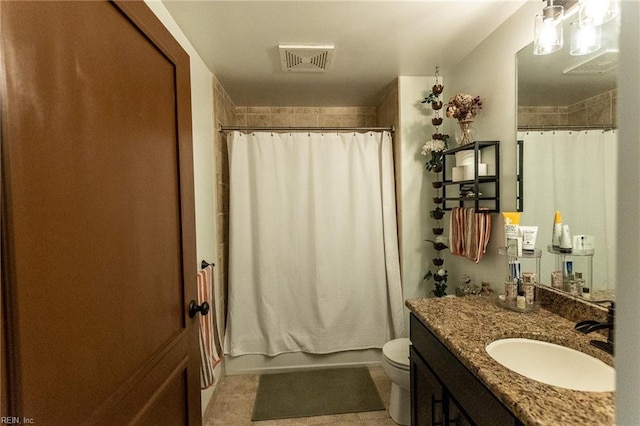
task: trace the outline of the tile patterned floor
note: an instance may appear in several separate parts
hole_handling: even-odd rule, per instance
[[[379,411],[310,417],[301,418],[252,422],[251,417],[259,376],[255,375],[245,375],[227,376],[221,382],[206,411],[203,420],[203,426],[242,426],[246,425],[267,426],[305,426],[309,425],[318,426],[396,426],[389,416],[388,409],[391,383],[381,367],[369,367],[370,372],[386,409]]]

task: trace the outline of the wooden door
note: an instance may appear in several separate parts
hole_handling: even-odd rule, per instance
[[[2,415],[39,425],[124,424],[174,425],[201,424],[197,326],[187,313],[189,301],[196,298],[195,279],[196,274],[189,65],[189,58],[144,3],[127,1],[4,2],[0,2],[0,42],[2,58],[2,378]]]

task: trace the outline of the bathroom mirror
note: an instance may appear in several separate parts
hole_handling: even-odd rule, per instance
[[[563,259],[573,261],[574,272],[580,272],[591,277],[594,298],[613,298],[615,282],[616,176],[617,149],[616,112],[617,46],[620,23],[615,19],[602,25],[602,40],[600,49],[588,55],[574,56],[569,55],[571,43],[571,24],[579,19],[577,13],[564,20],[564,48],[554,53],[541,56],[533,55],[533,42],[517,53],[518,140],[524,141],[518,151],[518,168],[522,173],[518,196],[522,202],[521,225],[538,225],[536,248],[542,250],[539,283],[551,285],[551,272],[563,269],[562,258],[549,252],[555,210],[561,211],[563,223],[568,224],[573,235],[593,235],[595,239],[592,273],[590,269],[588,256],[571,256]]]

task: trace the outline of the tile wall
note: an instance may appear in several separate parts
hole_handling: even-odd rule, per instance
[[[226,135],[215,130],[215,157],[216,205],[216,234],[218,243],[216,264],[218,273],[218,281],[223,287],[222,296],[223,300],[221,305],[226,311],[226,297],[228,293],[228,264],[229,242],[229,179],[228,156]],[[217,128],[221,125],[230,126],[236,125],[236,106],[217,79],[213,75],[214,95],[214,122]]]
[[[376,126],[376,107],[237,107],[236,112],[236,126],[263,126],[310,127],[314,126],[331,127],[351,127]]]
[[[568,106],[518,106],[518,129],[551,129],[574,128],[575,126],[602,127],[616,127],[616,108],[617,94],[615,89]]]
[[[402,166],[401,161],[401,142],[399,108],[398,79],[396,79],[389,84],[384,92],[376,109],[376,125],[383,127],[393,126],[395,130],[393,137],[394,142],[393,146],[394,166],[396,194],[396,204],[399,247],[401,260],[403,255],[402,247],[403,247],[401,238],[402,234],[402,213],[401,192],[399,189],[401,185]]]

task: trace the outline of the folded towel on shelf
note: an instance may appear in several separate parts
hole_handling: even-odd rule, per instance
[[[491,226],[491,217],[488,213],[480,212],[476,212],[474,208],[462,208],[456,207],[452,209],[450,219],[450,236],[449,240],[450,250],[452,254],[465,257],[478,263],[486,251],[490,236]]]
[[[221,332],[222,328],[220,322],[220,314],[219,298],[213,290],[217,288],[214,277],[213,265],[209,265],[197,273],[198,304],[205,302],[209,303],[210,309],[208,315],[199,315],[199,335],[201,358],[201,367],[200,376],[202,389],[206,389],[214,384],[217,378],[214,371],[216,365],[222,361],[223,354],[221,345],[222,337]]]

